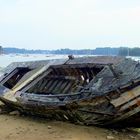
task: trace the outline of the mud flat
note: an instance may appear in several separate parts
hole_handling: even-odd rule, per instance
[[[26,116],[21,116],[6,114],[1,114],[0,117],[0,139],[5,140],[54,140],[103,140],[107,140],[105,139],[114,140],[130,140],[132,139],[139,140],[140,136],[140,134],[136,132],[130,131],[126,129],[117,130],[111,129],[100,128],[93,126],[84,126],[76,125],[68,123],[56,121],[52,121],[46,120],[42,118],[38,118]]]

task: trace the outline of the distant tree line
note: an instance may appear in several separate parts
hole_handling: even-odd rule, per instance
[[[120,47],[118,48],[102,47],[101,47],[94,49],[83,49],[77,50],[65,48],[65,49],[49,50],[31,50],[15,48],[4,48],[0,47],[0,52],[3,53],[3,52],[7,54],[11,53],[22,54],[60,54],[67,55],[71,54],[76,55],[113,55],[118,56],[116,55],[123,56],[140,56],[140,48],[137,47],[137,48]]]
[[[7,54],[12,53],[27,54],[27,53],[30,54],[60,54],[67,55],[71,54],[76,55],[118,55],[119,49],[120,48],[113,48],[107,47],[103,48],[99,47],[101,48],[91,49],[83,49],[77,50],[65,48],[65,49],[49,50],[29,50],[25,49],[13,48],[3,48],[4,52]]]
[[[140,56],[140,48],[136,47],[135,48],[121,47],[119,50],[119,51],[118,55],[121,56]]]
[[[91,55],[93,54],[93,50],[89,49],[84,49],[78,50],[66,49],[68,48],[64,49],[60,49],[52,51],[50,51],[50,53],[55,54],[69,54],[82,55],[86,54]]]

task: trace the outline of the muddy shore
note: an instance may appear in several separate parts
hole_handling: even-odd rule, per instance
[[[5,114],[1,114],[0,117],[0,139],[5,140],[46,140],[74,140],[107,140],[105,139],[114,140],[129,140],[133,139],[138,140],[140,139],[140,133],[128,130],[129,129],[123,129],[119,130],[111,129],[100,128],[93,126],[84,126],[76,125],[69,123],[57,121],[50,121],[43,118],[38,118],[31,116],[24,116]]]

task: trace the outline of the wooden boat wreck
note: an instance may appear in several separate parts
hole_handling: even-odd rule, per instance
[[[102,125],[100,126],[117,124],[134,125],[139,125],[140,119],[140,66],[139,62],[129,59],[118,57],[111,57],[99,56],[97,57],[81,57],[77,58],[69,57],[69,59],[64,59],[50,60],[30,62],[13,63],[8,66],[5,70],[5,74],[0,78],[0,100],[10,107],[18,109],[19,111],[34,114],[42,115],[52,119],[74,122],[76,123],[90,125]]]

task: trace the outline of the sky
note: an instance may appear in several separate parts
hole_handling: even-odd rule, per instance
[[[122,46],[135,47],[140,47],[140,0],[0,0],[0,45],[4,47],[12,47],[30,49],[47,49],[51,50],[63,48],[78,49],[93,49],[99,47],[118,47]]]

